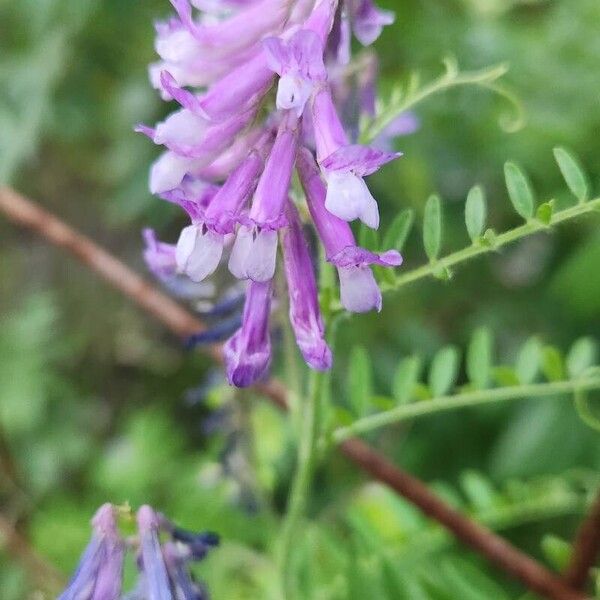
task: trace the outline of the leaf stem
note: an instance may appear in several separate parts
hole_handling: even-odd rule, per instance
[[[434,275],[441,270],[449,269],[472,258],[495,251],[520,239],[541,231],[547,230],[551,227],[573,219],[590,212],[600,210],[600,197],[583,204],[576,205],[555,213],[547,225],[539,221],[532,219],[520,226],[500,234],[496,235],[492,243],[486,244],[480,242],[419,267],[408,271],[397,277],[393,283],[382,282],[381,286],[383,293],[398,289],[403,286],[421,279]]]
[[[600,389],[600,377],[576,380],[514,386],[485,390],[481,390],[446,396],[442,396],[437,398],[400,406],[396,408],[359,419],[349,426],[339,428],[333,431],[332,436],[333,443],[338,444],[355,436],[406,420],[453,409],[525,398],[569,394],[585,390]]]
[[[309,395],[302,404],[300,411],[300,423],[298,453],[296,470],[290,492],[287,508],[287,513],[284,521],[280,540],[279,555],[281,579],[284,591],[284,597],[289,600],[294,597],[297,587],[294,580],[293,573],[292,555],[298,528],[306,508],[315,460],[320,398],[322,389],[323,373],[316,371],[311,371]]]

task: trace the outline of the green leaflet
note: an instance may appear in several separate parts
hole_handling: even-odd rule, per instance
[[[524,172],[514,162],[506,162],[504,169],[506,183],[510,199],[517,213],[526,220],[530,219],[534,215],[535,203],[532,188]]]
[[[423,241],[426,253],[431,262],[437,259],[441,249],[442,225],[442,221],[441,202],[439,196],[433,194],[428,200],[425,206],[423,225]]]
[[[465,221],[468,233],[470,238],[473,243],[477,242],[483,233],[485,226],[487,209],[484,191],[480,186],[474,186],[469,192],[465,206]]]
[[[565,148],[558,147],[554,149],[554,155],[564,179],[570,190],[580,202],[584,202],[588,200],[589,188],[586,176],[577,158]]]

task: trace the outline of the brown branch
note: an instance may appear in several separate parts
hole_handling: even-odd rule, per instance
[[[574,589],[584,589],[586,584],[589,573],[600,553],[600,493],[595,500],[588,514],[580,526],[573,545],[573,554],[569,565],[564,575],[564,580],[568,585]]]
[[[512,546],[496,534],[455,511],[431,491],[424,483],[393,465],[385,458],[359,439],[350,439],[342,444],[341,449],[348,458],[370,475],[391,488],[414,504],[428,516],[437,521],[451,532],[460,540],[487,558],[498,567],[521,580],[526,587],[554,600],[584,600],[585,596],[569,587],[542,565]],[[36,232],[52,243],[68,250],[145,310],[157,318],[177,335],[186,336],[201,331],[204,327],[202,323],[170,298],[145,281],[121,262],[89,239],[71,228],[43,209],[10,189],[0,187],[0,208],[11,220]],[[287,408],[287,395],[284,386],[276,379],[256,387],[259,391],[280,407]],[[215,359],[222,361],[221,349],[214,346],[209,352]]]
[[[506,541],[483,526],[463,516],[430,491],[424,483],[408,473],[400,470],[361,440],[353,439],[342,443],[341,447],[345,455],[372,475],[376,479],[386,484],[418,507],[428,516],[444,526],[463,542],[487,558],[499,568],[521,580],[531,590],[553,599],[572,600],[584,598],[580,593],[570,588],[556,576],[532,558],[518,550]]]

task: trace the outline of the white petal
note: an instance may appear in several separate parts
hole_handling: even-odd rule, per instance
[[[312,91],[312,84],[300,76],[290,74],[286,74],[280,78],[278,86],[276,102],[277,106],[280,110],[289,110],[295,108],[298,116],[302,115],[306,103]]]
[[[158,37],[156,41],[155,47],[158,54],[163,60],[175,62],[179,62],[193,59],[201,49],[201,47],[190,32],[185,29],[179,29]]]
[[[150,182],[150,191],[154,194],[158,194],[175,188],[181,183],[184,177],[194,167],[194,160],[179,156],[169,150],[159,157],[151,167]]]
[[[358,218],[369,227],[377,229],[379,225],[379,216],[377,203],[371,194],[363,178],[349,172],[341,172],[333,171],[328,173],[327,178],[328,185],[325,206],[334,215],[346,221],[351,221]]]
[[[201,227],[194,225],[186,227],[182,231],[176,249],[176,258],[178,270],[184,273],[195,282],[200,282],[214,272],[218,266],[222,255],[223,247],[223,236],[208,230],[202,233]]]
[[[256,233],[246,227],[241,227],[236,237],[229,261],[229,269],[234,276],[240,279],[250,279],[257,282],[266,282],[273,278],[275,270],[277,243],[277,232],[273,230],[261,230]]]
[[[351,267],[342,267],[338,268],[338,272],[340,283],[340,291],[341,303],[348,311],[360,313],[369,311],[375,308],[378,312],[381,310],[382,302],[381,293],[372,273],[371,268],[367,266]]]
[[[230,272],[238,279],[246,279],[248,278],[245,266],[246,258],[250,252],[252,247],[252,230],[244,226],[241,226],[238,231],[233,245],[228,264]]]
[[[156,126],[156,130],[154,140],[155,144],[173,143],[181,146],[198,144],[202,141],[207,125],[207,121],[199,116],[186,109],[181,109],[171,114],[165,121],[160,123]]]

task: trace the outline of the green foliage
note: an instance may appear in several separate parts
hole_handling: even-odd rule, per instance
[[[447,393],[454,385],[457,379],[460,356],[457,348],[453,346],[447,346],[437,352],[432,361],[428,379],[428,385],[433,396],[441,396]]]
[[[431,195],[426,204],[423,221],[423,241],[426,253],[430,261],[437,260],[441,248],[442,226],[442,215],[440,198],[435,195]]]
[[[360,416],[364,415],[367,409],[368,398],[372,397],[371,364],[366,349],[361,347],[355,347],[350,356],[350,362],[348,370],[348,388],[350,404],[356,414]]]
[[[469,236],[472,242],[476,243],[484,231],[487,211],[484,190],[479,186],[474,186],[469,192],[465,206],[465,220]]]
[[[418,357],[414,356],[402,360],[398,365],[393,380],[393,398],[400,404],[408,403],[413,397],[415,385],[417,384],[421,368],[421,361]]]
[[[412,227],[414,219],[414,211],[407,209],[399,213],[390,224],[387,229],[383,239],[382,248],[402,250]]]
[[[492,349],[493,339],[489,331],[485,328],[480,328],[474,332],[467,354],[466,370],[469,379],[475,388],[484,389],[488,385],[491,376],[492,358]]]
[[[523,219],[528,220],[533,216],[535,207],[535,202],[531,185],[523,171],[515,164],[511,162],[507,162],[504,167],[506,183],[510,199],[516,211]]]
[[[575,398],[575,405],[583,421],[594,429],[600,428],[600,422],[587,402],[587,392],[600,390],[600,370],[595,365],[596,354],[594,341],[585,337],[575,342],[567,358],[554,346],[541,346],[536,338],[527,339],[518,353],[516,367],[493,364],[493,337],[487,328],[479,328],[473,335],[467,351],[465,369],[470,384],[457,386],[460,364],[460,352],[455,346],[445,346],[433,356],[427,377],[427,385],[418,383],[420,360],[416,356],[399,362],[393,381],[392,397],[372,396],[362,400],[358,420],[348,423],[339,423],[332,436],[333,442],[340,442],[353,435],[371,431],[406,420],[460,408],[529,398],[565,396]],[[352,357],[355,370],[361,373],[371,373],[368,356],[362,348],[354,348]],[[357,378],[353,380],[351,391],[359,386],[365,391],[372,389]],[[540,369],[547,382],[532,384],[539,371]],[[358,402],[351,395],[351,402]],[[495,387],[487,389],[492,382]],[[363,381],[368,379],[361,375]]]
[[[572,153],[565,149],[559,147],[554,149],[554,155],[563,176],[570,190],[580,202],[584,202],[588,200],[589,189],[586,175],[580,165],[578,160]]]

